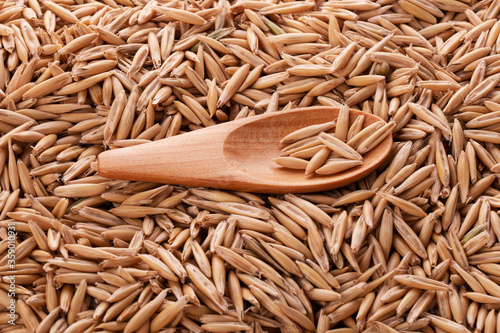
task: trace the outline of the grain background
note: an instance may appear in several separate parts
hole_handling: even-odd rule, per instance
[[[180,0],[5,0],[0,2],[0,327],[2,332],[324,332],[500,332],[500,146],[500,38],[500,0],[332,0],[328,1]],[[315,105],[349,107],[380,116],[388,125],[358,130],[361,138],[372,132],[392,131],[394,142],[389,159],[374,173],[348,187],[320,193],[276,196],[107,179],[96,174],[96,157],[105,150],[138,145],[244,117]],[[15,325],[9,324],[10,276],[15,275]],[[15,228],[16,267],[9,266],[9,233]]]

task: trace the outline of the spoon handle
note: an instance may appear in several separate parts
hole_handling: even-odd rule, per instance
[[[197,186],[244,190],[255,190],[254,180],[230,165],[224,156],[223,149],[225,139],[233,127],[223,124],[190,132],[165,139],[145,144],[119,149],[114,149],[101,153],[98,157],[98,175],[109,178],[133,180],[192,186]]]

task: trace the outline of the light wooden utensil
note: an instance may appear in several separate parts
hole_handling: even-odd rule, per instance
[[[299,193],[323,191],[345,186],[364,177],[376,169],[389,154],[392,143],[392,136],[388,135],[378,146],[363,156],[365,164],[338,174],[324,176],[316,175],[305,175],[303,170],[286,169],[276,164],[273,159],[279,156],[283,146],[279,141],[286,135],[298,129],[311,125],[331,121],[337,118],[339,109],[332,107],[310,107],[281,112],[264,114],[205,128],[146,144],[103,152],[98,157],[98,175],[110,178],[165,183],[169,184],[208,187],[230,190],[265,193]],[[360,114],[365,116],[363,128],[382,119],[375,116],[350,109],[350,125]]]

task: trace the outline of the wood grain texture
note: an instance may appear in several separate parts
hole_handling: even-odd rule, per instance
[[[282,112],[265,114],[205,128],[147,144],[108,151],[100,154],[98,158],[98,169],[101,176],[110,178],[157,182],[180,185],[197,186],[262,193],[300,193],[322,191],[341,187],[360,179],[372,172],[388,156],[392,143],[391,134],[374,149],[365,155],[363,165],[338,174],[325,176],[311,175],[304,175],[303,170],[286,169],[277,165],[273,160],[280,155],[280,151],[283,146],[279,142],[282,137],[302,127],[329,121],[337,118],[339,109],[331,107],[311,107]],[[365,115],[364,127],[381,120],[373,115],[350,109],[350,124],[360,115]]]

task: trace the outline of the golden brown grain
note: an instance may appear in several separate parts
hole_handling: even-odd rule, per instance
[[[9,227],[16,226],[16,329],[0,318],[0,331],[62,332],[91,331],[318,331],[492,332],[499,330],[500,264],[499,165],[499,22],[500,1],[414,1],[330,0],[323,3],[238,1],[156,2],[122,0],[87,3],[79,1],[28,1],[6,1],[0,4],[0,178],[0,249],[4,288],[0,288],[0,305],[9,305],[7,270]],[[364,156],[390,133],[395,140],[389,157],[375,172],[349,186],[321,193],[264,197],[255,194],[105,179],[96,173],[95,161],[101,151],[140,144],[253,115],[319,105],[332,105],[342,110],[338,119],[305,129],[291,129],[276,163],[282,167],[313,171],[317,175],[341,172],[360,165]],[[366,126],[362,116],[349,123],[348,107],[378,116],[384,121]]]

